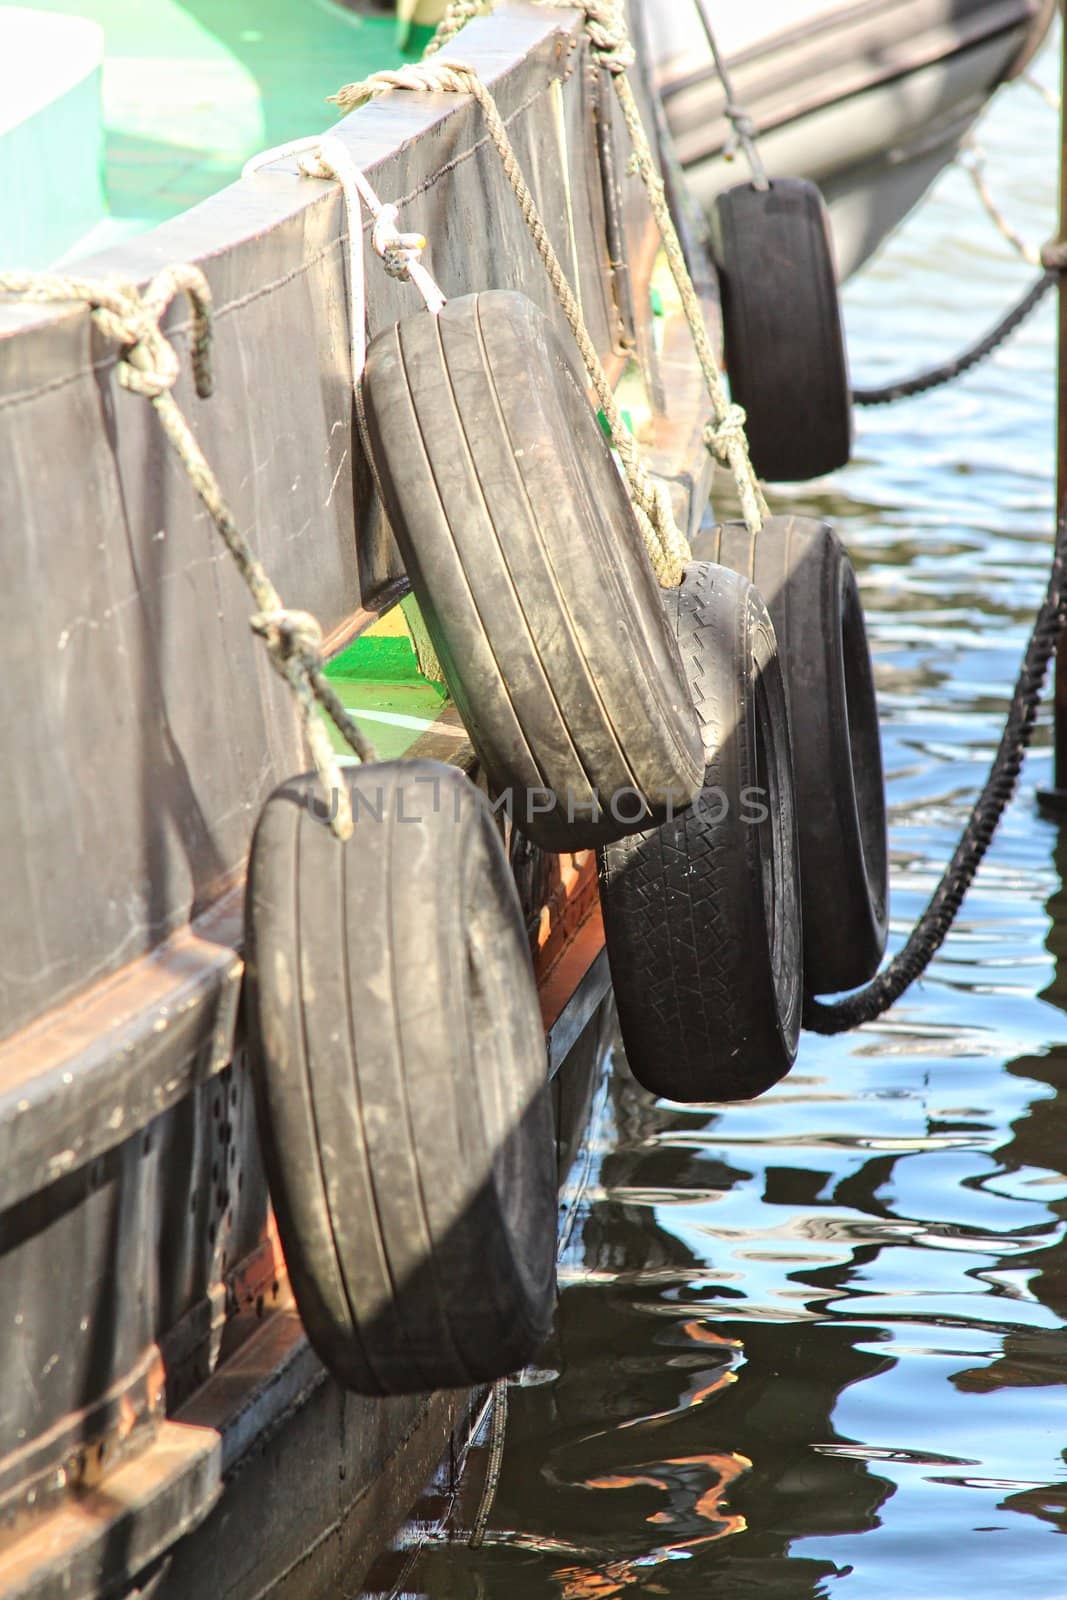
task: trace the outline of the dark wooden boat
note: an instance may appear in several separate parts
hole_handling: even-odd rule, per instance
[[[144,401],[117,384],[117,351],[97,334],[84,307],[0,302],[0,588],[8,647],[0,879],[0,1596],[63,1597],[312,1594],[343,1568],[350,1588],[449,1448],[458,1461],[484,1397],[461,1392],[374,1402],[341,1392],[312,1352],[296,1313],[271,1217],[250,1092],[242,1005],[242,884],[251,831],[265,795],[304,761],[289,701],[249,632],[247,598]],[[337,184],[299,178],[291,168],[244,180],[78,269],[142,280],[173,261],[199,262],[215,291],[217,396],[197,403],[187,372],[177,386],[241,520],[287,600],[323,620],[338,686],[387,739],[386,750],[472,763],[455,711],[406,664],[405,575],[368,478],[353,420],[345,297],[346,219]],[[644,431],[686,526],[698,524],[709,494],[698,377],[675,310],[652,319],[650,287],[658,244],[643,200],[618,198],[625,147],[575,17],[511,4],[464,39],[464,51],[496,92],[556,243],[579,284],[594,340],[617,379],[636,352]],[[344,120],[337,133],[374,183],[432,243],[431,263],[445,290],[518,286],[556,317],[553,297],[472,104],[400,95]],[[516,842],[513,858],[531,933],[564,1151],[579,1130],[608,986],[592,854],[550,858]],[[412,307],[412,291],[383,275],[368,248],[368,321],[372,334]],[[166,329],[185,362],[190,328],[176,305]]]

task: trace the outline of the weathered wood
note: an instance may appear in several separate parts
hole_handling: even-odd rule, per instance
[[[183,928],[159,948],[0,1045],[0,1213],[118,1146],[224,1069],[232,1058],[243,962],[239,953],[243,930],[243,887],[222,898],[193,928]]]
[[[407,1494],[459,1414],[440,1401],[424,1411],[368,1407],[336,1395],[299,1334],[281,1350],[265,1188],[240,1041],[241,895],[247,844],[264,796],[304,761],[288,700],[248,628],[249,599],[161,437],[150,407],[118,386],[115,351],[96,334],[84,308],[4,304],[0,308],[0,580],[9,678],[0,717],[8,780],[0,800],[0,1201],[0,1368],[21,1377],[0,1390],[0,1496],[15,1521],[0,1537],[0,1594],[89,1596],[144,1569],[207,1516],[231,1467],[248,1498],[227,1493],[210,1532],[174,1566],[200,1586],[237,1505],[261,1514],[276,1476],[266,1433],[276,1434],[287,1481],[317,1506],[318,1524],[278,1524],[262,1550],[232,1556],[235,1593],[301,1557],[322,1527],[335,1529],[319,1549],[350,1552],[383,1522],[373,1483]],[[201,262],[216,295],[216,399],[197,402],[185,374],[177,390],[235,509],[289,604],[314,610],[340,649],[407,585],[371,486],[352,417],[343,207],[336,186],[279,169],[235,185],[183,217],[84,268],[142,279],[177,259]],[[573,17],[512,4],[464,39],[464,51],[494,87],[561,258],[576,280],[597,346],[618,375],[624,355],[593,111],[600,90]],[[551,292],[475,107],[453,97],[397,96],[345,120],[339,132],[382,195],[431,240],[429,260],[447,292],[520,287],[555,317]],[[586,917],[553,968],[544,1008],[552,1070],[559,1070],[608,990],[599,929]],[[655,247],[640,186],[627,180],[617,221],[637,320],[648,322],[648,283]],[[692,514],[706,461],[691,414],[656,436],[657,453],[684,516]],[[412,290],[385,277],[363,230],[371,334],[417,304]],[[691,397],[692,374],[664,363],[665,398]],[[183,358],[189,354],[186,311],[176,304],[166,326]]]
[[[43,1010],[154,947],[219,894],[242,864],[259,806],[276,781],[302,766],[290,705],[248,629],[249,601],[143,400],[118,387],[115,352],[93,330],[85,310],[3,305],[0,312],[0,518],[10,535],[0,545],[8,688],[0,715],[7,779],[0,806],[0,1034],[10,1034]],[[310,609],[333,631],[400,571],[394,547],[371,495],[353,426],[344,263],[345,222],[336,185],[271,171],[239,184],[117,253],[85,264],[87,272],[146,276],[168,261],[195,259],[205,267],[217,301],[216,398],[197,402],[186,375],[177,387],[234,507],[289,605]],[[401,204],[404,223],[431,238],[430,262],[448,294],[480,287],[522,287],[556,316],[549,286],[474,105],[457,97],[397,95],[344,120],[338,133],[384,196]],[[610,351],[614,332],[586,73],[575,72],[574,19],[516,6],[470,39],[474,62],[494,87],[556,246],[580,283],[585,312],[600,349]],[[369,327],[372,334],[418,303],[411,289],[388,278],[371,252],[367,265]],[[187,356],[188,324],[175,306],[168,324],[180,353]]]

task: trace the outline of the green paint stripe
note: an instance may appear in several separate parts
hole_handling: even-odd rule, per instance
[[[381,637],[369,634],[355,640],[326,666],[326,676],[333,681],[385,681],[397,683],[420,681],[417,656],[411,640],[404,637],[391,636]]]

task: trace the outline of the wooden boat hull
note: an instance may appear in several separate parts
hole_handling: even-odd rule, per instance
[[[288,1296],[258,1151],[240,1016],[243,869],[261,800],[303,761],[289,703],[248,629],[248,600],[142,399],[118,386],[115,349],[98,337],[84,308],[0,305],[0,517],[17,535],[0,547],[0,584],[9,650],[2,737],[8,781],[0,805],[0,1253],[0,1331],[0,1597],[79,1599],[122,1593],[255,1595],[282,1576],[308,1594],[334,1561],[373,1552],[451,1437],[463,1438],[474,1403],[463,1396],[369,1403],[340,1394],[312,1355]],[[215,290],[217,397],[198,404],[184,375],[178,389],[238,515],[288,603],[317,613],[338,653],[396,604],[408,585],[363,462],[353,417],[344,262],[346,221],[337,187],[278,170],[242,183],[83,270],[144,279],[170,261],[199,261]],[[574,18],[513,5],[471,33],[464,49],[496,91],[556,244],[579,285],[593,338],[616,376],[638,351],[655,462],[690,527],[700,521],[710,486],[699,378],[676,319],[665,318],[654,339],[647,310],[656,243],[644,201],[621,201],[610,175],[623,169],[622,130],[593,116],[598,88]],[[520,287],[556,316],[550,289],[472,105],[401,95],[348,119],[339,132],[382,195],[402,203],[405,223],[430,237],[432,267],[448,293],[476,287]],[[534,938],[551,1063],[566,1085],[608,989],[591,862],[535,857],[516,862]],[[371,334],[411,308],[411,291],[385,276],[365,243]],[[167,331],[185,358],[189,329],[175,306]]]

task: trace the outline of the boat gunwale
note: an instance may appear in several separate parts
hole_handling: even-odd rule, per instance
[[[731,55],[726,64],[733,70],[760,63],[769,56],[788,51],[798,46],[817,43],[820,35],[844,30],[847,26],[868,17],[881,18],[886,14],[885,0],[862,0],[850,8],[827,12],[808,21],[765,36]],[[979,37],[996,37],[1005,32],[1041,21],[1047,10],[1038,0],[993,0],[993,5],[986,4],[985,11],[995,10],[998,17],[1012,6],[1017,13],[1011,22],[1000,21],[984,30]],[[660,92],[666,97],[719,78],[717,70],[711,60],[687,74],[659,81]],[[898,9],[931,5],[935,0],[895,0]],[[886,42],[898,42],[902,37],[897,27],[886,27]],[[928,33],[949,24],[935,22],[924,30]],[[976,13],[968,22],[977,24],[980,14]],[[903,43],[922,36],[911,34]]]
[[[62,276],[116,278],[144,287],[160,269],[184,261],[207,269],[243,245],[260,242],[268,233],[306,211],[340,197],[340,184],[334,179],[305,178],[297,171],[296,158],[282,158],[248,177],[239,178],[183,212],[103,250],[64,260]],[[477,21],[464,35],[464,55],[497,97],[506,124],[523,114],[554,78],[569,78],[582,25],[576,12],[540,8],[523,0],[508,0],[498,11]],[[475,119],[473,102],[466,96],[421,93],[395,95],[369,103],[319,131],[340,138],[372,184],[376,171],[416,141],[432,138],[442,125],[467,117],[477,127],[475,139],[445,164],[435,168],[406,193],[387,197],[400,208],[417,199],[445,175],[491,142]],[[0,342],[86,315],[86,308],[78,302],[44,302],[0,296]],[[532,94],[513,102],[513,79],[539,64],[548,69]],[[250,296],[215,306],[215,317],[223,316],[279,284],[258,285]],[[190,332],[192,319],[172,316],[166,322],[170,334]],[[507,50],[498,41],[503,25],[518,38]],[[116,364],[122,354],[115,350],[109,359],[93,364],[93,370]],[[0,407],[27,397],[21,392],[5,396],[0,390]],[[362,227],[369,241],[375,220],[364,214]],[[346,228],[330,241],[329,250],[347,241]],[[234,229],[234,214],[246,224]]]
[[[735,92],[747,109],[760,135],[770,135],[827,110],[907,79],[934,66],[965,57],[989,47],[1011,34],[1048,25],[1049,14],[1035,13],[1024,0],[1001,0],[999,11],[1006,12],[1011,5],[1026,7],[1024,14],[980,31],[977,27],[947,52],[936,41],[947,32],[946,26],[902,39],[895,33],[887,47],[912,51],[905,60],[867,62],[865,73],[858,70],[844,92],[817,87],[835,78],[835,67],[822,67],[815,91],[803,97],[797,93],[798,77],[783,69],[771,85],[770,95],[794,93],[795,98],[777,111],[760,113],[760,95],[735,85]],[[701,115],[705,132],[721,125],[721,138],[681,157],[685,172],[705,162],[719,158],[728,141],[729,126],[725,114],[726,99],[713,64],[675,78],[661,78],[657,84],[668,115],[684,99],[713,84],[722,106]],[[799,41],[810,45],[818,28],[813,23],[809,31],[799,30],[775,36],[734,56],[729,64],[735,73],[757,67],[770,56],[777,56]],[[698,130],[674,129],[674,139],[684,147],[698,138]],[[855,10],[855,14],[878,14],[885,8],[876,0]],[[833,27],[840,27],[841,15],[828,19]],[[1010,68],[999,81],[1009,78]]]

